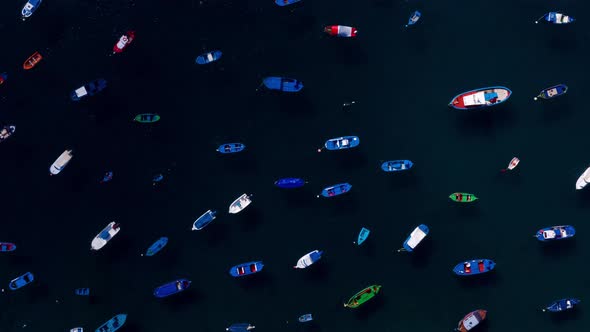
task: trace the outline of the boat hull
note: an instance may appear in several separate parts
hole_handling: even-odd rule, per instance
[[[380,285],[374,285],[367,287],[356,294],[350,298],[348,302],[344,304],[345,307],[352,308],[357,308],[374,297],[374,296],[378,294],[382,286]]]
[[[543,309],[543,311],[556,312],[560,312],[574,309],[576,305],[580,303],[581,301],[577,299],[573,298],[565,298],[556,301],[550,304],[550,305]]]
[[[113,221],[106,226],[91,242],[91,250],[99,250],[105,246],[120,230],[120,226]]]
[[[75,294],[81,296],[89,296],[90,294],[90,289],[88,288],[77,288],[79,289],[75,289]]]
[[[246,146],[242,143],[224,143],[226,144],[221,144],[217,149],[216,151],[225,154],[237,153],[242,151],[244,150]]]
[[[116,331],[123,326],[126,321],[127,315],[128,314],[118,314],[106,322],[95,330],[95,332],[114,332]]]
[[[454,193],[449,196],[450,199],[456,202],[464,203],[468,203],[476,201],[478,199],[475,195],[467,193],[462,193],[456,192],[458,193]]]
[[[352,187],[353,186],[347,183],[340,183],[342,184],[337,184],[323,189],[321,194],[323,197],[327,197],[327,198],[336,196],[349,192]]]
[[[416,10],[410,16],[407,23],[406,27],[413,25],[417,23],[421,17],[421,12]]]
[[[264,264],[260,261],[252,261],[254,262],[250,262],[239,264],[230,268],[229,273],[231,276],[236,277],[241,277],[257,273],[263,270]]]
[[[357,239],[357,245],[361,245],[368,237],[370,233],[370,230],[366,228],[363,227],[359,233]]]
[[[208,64],[218,60],[222,57],[222,52],[218,50],[213,51],[209,52],[199,55],[196,59],[195,62],[200,65]]]
[[[42,0],[29,0],[23,7],[21,11],[22,19],[24,20],[29,17],[36,11],[40,4],[41,4]]]
[[[74,101],[78,101],[87,96],[93,96],[106,88],[107,84],[107,81],[103,79],[97,79],[86,84],[79,88],[72,91],[69,97]]]
[[[576,190],[580,190],[586,187],[589,182],[590,184],[590,167],[583,172],[576,182]]]
[[[146,256],[152,256],[159,252],[161,250],[166,246],[168,242],[168,238],[166,237],[162,237],[156,241],[148,248],[146,252]]]
[[[295,79],[282,77],[267,77],[263,79],[263,85],[270,90],[276,90],[286,92],[299,92],[303,87],[303,83]]]
[[[31,272],[26,272],[26,273],[12,280],[9,284],[9,289],[14,291],[15,290],[19,289],[29,284],[34,281],[34,276]]]
[[[192,230],[201,230],[212,222],[216,217],[216,211],[208,210],[196,220],[193,224]]]
[[[413,162],[409,160],[394,160],[390,161],[387,161],[382,163],[381,168],[383,171],[388,172],[394,172],[405,171],[411,169],[413,166]]]
[[[153,293],[155,297],[159,298],[163,298],[185,291],[191,285],[191,281],[184,279],[179,279],[174,281],[167,283],[156,288]]]
[[[559,12],[550,12],[544,15],[544,20],[553,24],[569,24],[574,22],[575,20],[574,18]]]
[[[487,311],[479,309],[469,313],[460,321],[459,320],[458,326],[456,330],[460,332],[465,332],[469,331],[481,323],[485,319],[487,315]]]
[[[564,84],[559,84],[554,86],[553,86],[542,90],[537,97],[534,98],[536,101],[538,98],[543,99],[551,99],[563,95],[567,93],[568,87]]]
[[[65,150],[54,162],[50,167],[50,169],[49,167],[50,175],[56,175],[60,173],[67,165],[70,161],[73,156],[72,154],[72,150]]]
[[[449,104],[450,107],[460,110],[466,110],[479,109],[498,105],[509,99],[512,94],[511,90],[502,86],[492,86],[494,87],[489,87],[472,90],[462,93],[454,97]]]
[[[160,120],[160,116],[157,114],[146,113],[144,114],[139,114],[135,116],[134,121],[141,123],[154,123]]]
[[[302,323],[312,321],[313,319],[312,314],[303,314],[305,315],[301,315],[298,319],[298,321]]]
[[[256,327],[248,323],[235,323],[230,326],[231,327],[226,328],[226,331],[233,332],[244,332],[252,330]]]
[[[575,228],[570,225],[562,225],[558,226],[552,226],[540,229],[535,235],[538,240],[543,242],[559,240],[575,237],[574,236],[576,233]]]
[[[344,137],[334,138],[330,139],[325,142],[324,147],[328,150],[343,150],[352,148],[357,147],[360,143],[359,137],[355,136],[342,136]]]
[[[453,269],[454,273],[460,276],[468,276],[482,274],[492,271],[495,267],[496,263],[494,261],[487,259],[471,259],[473,260],[468,260],[457,264]]]
[[[277,187],[287,189],[299,188],[305,185],[305,181],[303,179],[297,178],[283,178],[278,180],[274,183]]]
[[[321,259],[323,252],[324,251],[315,250],[301,257],[294,268],[301,269],[307,268],[308,267],[316,262]]]
[[[357,36],[358,32],[358,31],[355,27],[340,25],[330,25],[332,26],[328,26],[324,27],[324,32],[331,36],[338,37],[349,38],[353,38]]]
[[[42,55],[38,52],[34,52],[23,64],[23,67],[25,70],[29,70],[33,68],[43,59]]]
[[[120,53],[124,51],[133,41],[135,38],[135,31],[128,31],[124,34],[120,38],[113,47],[113,54]]]
[[[6,242],[0,242],[0,252],[11,252],[15,250],[17,248],[15,244]]]
[[[418,226],[417,226],[403,243],[403,247],[405,251],[412,252],[422,241],[428,234],[429,230],[428,226],[422,224]]]

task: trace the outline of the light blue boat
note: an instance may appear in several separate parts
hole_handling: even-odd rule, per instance
[[[368,237],[370,233],[370,230],[366,228],[365,229],[363,226],[358,235],[357,244],[358,245],[360,246]]]
[[[9,289],[12,290],[16,290],[25,286],[34,281],[34,277],[32,273],[28,272],[25,273],[25,274],[14,279],[9,283]]]
[[[332,197],[340,195],[348,192],[352,187],[353,186],[348,183],[342,183],[327,187],[322,190],[321,196],[326,197]],[[316,196],[320,198],[320,195]]]
[[[207,64],[216,61],[220,59],[222,55],[222,51],[216,50],[214,51],[209,52],[199,55],[196,59],[196,63],[200,65]]]
[[[421,17],[421,12],[416,10],[410,16],[408,20],[408,23],[404,26],[407,27],[413,25],[418,22],[418,21]]]
[[[36,11],[40,4],[41,4],[42,0],[28,0],[26,4],[23,7],[21,12],[22,16],[22,20],[24,20],[29,17]]]
[[[207,226],[210,223],[216,218],[216,215],[217,211],[208,210],[202,215],[193,223],[192,230],[200,230]]]
[[[146,256],[152,256],[159,252],[161,250],[166,246],[168,242],[168,238],[166,237],[162,237],[156,241],[148,248],[146,252]]]
[[[328,150],[341,150],[353,148],[359,145],[360,141],[359,137],[355,136],[342,136],[344,137],[334,138],[330,139],[325,142],[324,147]]]
[[[303,87],[302,82],[295,79],[290,78],[278,77],[267,77],[263,79],[263,85],[267,87],[268,89],[273,90],[277,90],[285,92],[299,92]]]
[[[381,167],[383,171],[388,172],[392,172],[403,171],[408,170],[413,167],[413,162],[409,160],[394,160],[390,161],[386,161],[382,163]]]
[[[240,152],[244,150],[246,146],[242,143],[226,143],[221,145],[215,150],[223,154],[227,154]]]
[[[406,251],[411,252],[415,249],[428,234],[429,230],[428,226],[421,224],[415,228],[412,232],[403,243],[403,248],[399,249],[398,252],[402,251]]]
[[[116,331],[123,326],[126,321],[127,315],[128,314],[118,314],[106,322],[94,331],[97,332],[112,332]]]

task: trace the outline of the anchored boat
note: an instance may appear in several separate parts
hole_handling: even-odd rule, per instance
[[[0,85],[2,85],[8,78],[8,74],[5,72],[1,73],[0,74]]]
[[[392,172],[403,171],[411,169],[413,166],[413,162],[409,160],[395,160],[391,161],[387,161],[382,163],[381,167],[383,171],[388,172]]]
[[[478,109],[497,105],[506,101],[512,94],[511,90],[502,86],[495,86],[491,87],[481,88],[462,93],[454,97],[449,104],[449,106],[455,109],[462,110]]]
[[[403,248],[398,249],[398,252],[402,251],[406,251],[411,252],[415,249],[428,234],[429,230],[428,226],[421,224],[415,228],[403,243]]]
[[[534,236],[540,241],[548,241],[559,240],[573,237],[576,232],[574,227],[569,225],[562,225],[558,226],[553,226],[540,229]]]
[[[313,319],[312,314],[305,314],[300,316],[299,315],[298,321],[302,323],[312,321]]]
[[[43,58],[41,54],[38,52],[34,52],[31,56],[27,58],[27,60],[23,63],[23,67],[25,70],[29,70],[36,66]]]
[[[222,55],[222,51],[216,50],[214,51],[208,52],[200,55],[196,58],[195,62],[200,65],[207,64],[216,61],[220,59]]]
[[[536,20],[535,23],[538,24],[540,19],[541,20],[545,19],[544,20],[553,24],[567,24],[572,23],[576,20],[574,18],[559,12],[548,12]]]
[[[368,237],[370,233],[370,230],[366,228],[362,227],[358,235],[357,240],[357,245],[359,245],[360,246]]]
[[[92,96],[103,90],[107,85],[107,81],[103,79],[97,79],[86,84],[79,88],[74,90],[70,95],[71,99],[74,101],[78,101],[86,96]]]
[[[159,252],[161,250],[166,246],[168,242],[168,238],[166,237],[161,237],[150,246],[147,250],[145,255],[148,256],[152,256]]]
[[[466,315],[460,322],[459,320],[458,326],[456,330],[460,332],[465,332],[469,331],[482,322],[486,317],[488,311],[479,309],[471,312]]]
[[[240,152],[244,150],[246,146],[242,143],[226,143],[221,145],[215,150],[223,154],[227,154]]]
[[[128,314],[118,314],[106,322],[95,330],[95,332],[112,332],[116,331],[121,327],[123,326],[126,321],[127,315]]]
[[[331,36],[349,38],[356,37],[359,31],[355,28],[350,26],[338,25],[331,25],[324,28],[324,32]]]
[[[450,195],[449,198],[456,202],[466,203],[475,201],[478,199],[475,195],[467,193],[461,193],[457,192]]]
[[[83,328],[81,327],[77,327],[70,329],[70,332],[83,332]]]
[[[324,145],[325,149],[330,150],[342,150],[357,147],[360,143],[360,139],[356,136],[344,136],[337,138],[333,138],[326,141]],[[321,152],[321,149],[318,149],[318,152]]]
[[[244,193],[230,204],[229,211],[230,214],[236,214],[240,212],[249,205],[250,205],[252,201],[251,198],[251,194],[250,196],[245,193]]]
[[[350,298],[348,302],[344,304],[344,307],[352,308],[356,308],[363,304],[374,297],[374,296],[378,294],[382,286],[380,285],[373,285],[368,287],[367,287],[356,294]]]
[[[277,187],[282,188],[288,189],[297,188],[304,186],[306,182],[302,179],[298,178],[283,178],[278,180],[274,183]]]
[[[0,142],[2,142],[11,136],[15,132],[16,126],[12,125],[4,125],[0,131]]]
[[[279,6],[287,6],[298,2],[301,0],[275,0],[275,4],[277,4]]]
[[[26,4],[24,6],[21,11],[22,19],[23,21],[27,18],[31,16],[37,9],[41,3],[43,1],[41,0],[28,0]]]
[[[515,157],[513,158],[512,158],[508,165],[506,169],[503,169],[500,171],[505,172],[510,170],[514,170],[512,169],[516,168],[520,161],[519,158]]]
[[[538,100],[539,98],[544,99],[549,99],[557,97],[563,95],[567,93],[568,87],[564,84],[559,84],[554,86],[543,89],[535,98],[534,96],[534,100]]]
[[[56,175],[60,173],[70,161],[73,156],[72,154],[72,150],[65,150],[54,162],[50,167],[49,170],[50,171],[50,175]]]
[[[88,288],[77,288],[79,289],[75,289],[75,294],[81,296],[89,296],[90,292],[90,289]]]
[[[584,188],[589,182],[590,184],[590,167],[586,169],[578,179],[576,182],[576,190],[580,190]]]
[[[146,113],[144,114],[139,114],[135,116],[134,121],[141,123],[152,123],[156,122],[160,120],[160,116],[157,114]]]
[[[294,268],[301,269],[307,268],[308,267],[318,261],[323,253],[323,251],[321,251],[315,250],[301,257]]]
[[[486,273],[492,271],[495,267],[496,263],[494,261],[487,259],[473,259],[457,264],[453,269],[454,273],[460,276],[465,276],[481,274]]]
[[[119,53],[123,52],[126,48],[126,47],[130,45],[135,38],[135,31],[128,31],[124,34],[123,34],[113,47],[113,54]]]
[[[179,279],[165,284],[156,288],[153,293],[156,298],[162,298],[185,291],[190,285],[191,281],[184,279]]]
[[[231,267],[229,271],[229,274],[234,277],[240,277],[260,272],[263,268],[264,266],[262,261],[254,261],[250,262],[244,263]]]
[[[91,250],[99,250],[103,247],[120,231],[120,225],[113,221],[106,226],[91,242]]]
[[[324,188],[321,193],[321,196],[326,197],[332,197],[340,195],[349,192],[352,187],[353,186],[347,183],[340,183],[342,184],[338,184]],[[320,195],[316,196],[320,198]]]
[[[560,312],[562,311],[574,309],[575,306],[581,302],[580,300],[573,298],[566,298],[555,301],[548,306],[541,310],[544,312],[548,311],[553,312]]]
[[[413,25],[418,22],[418,21],[421,17],[421,12],[420,12],[416,10],[410,16],[408,20],[408,22],[405,26],[406,28],[409,26]]]
[[[34,281],[34,277],[32,273],[28,272],[25,273],[25,274],[14,279],[9,283],[9,289],[12,290],[16,290],[25,286]]]
[[[242,332],[249,331],[255,328],[256,327],[248,323],[235,323],[225,329],[227,330],[225,331],[236,332]]]
[[[10,252],[16,250],[16,245],[12,243],[4,242],[0,242],[0,252]]]
[[[200,230],[207,226],[210,223],[216,218],[216,215],[217,211],[208,210],[202,215],[194,222],[191,230]]]
[[[302,82],[295,79],[282,77],[267,77],[263,79],[263,85],[267,88],[271,90],[277,90],[285,92],[299,92],[303,87]]]

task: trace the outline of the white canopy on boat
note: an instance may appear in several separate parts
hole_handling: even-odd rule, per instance
[[[463,324],[465,326],[466,330],[471,330],[471,329],[479,324],[479,321],[476,316],[472,314],[473,315],[470,315],[464,319]]]
[[[213,57],[213,53],[208,53],[207,56],[207,60],[210,62],[214,60]]]
[[[75,90],[75,93],[77,97],[82,97],[88,94],[87,91],[84,86],[82,87],[81,87]]]
[[[468,95],[463,97],[463,102],[465,106],[484,105],[486,104],[484,91],[480,92],[479,92]]]
[[[303,256],[298,260],[297,265],[293,268],[298,268],[303,269],[311,265],[315,262],[312,258],[311,255],[319,252],[317,251],[319,250],[315,250]],[[318,259],[320,258],[316,258],[316,260]]]
[[[543,237],[546,239],[552,239],[556,237],[556,235],[555,231],[551,230],[548,230],[543,232]]]
[[[50,167],[50,175],[56,175],[60,173],[67,164],[68,164],[72,157],[72,150],[65,150],[54,162]]]
[[[409,238],[406,243],[409,247],[413,249],[425,238],[427,234],[418,227],[416,227],[412,233],[411,233]]]
[[[576,189],[578,190],[583,189],[589,182],[590,184],[590,167],[584,171],[584,172],[578,179],[576,182]]]
[[[120,228],[118,225],[115,229],[115,222],[113,221],[106,226],[92,241],[91,244],[91,250],[98,250],[105,246],[109,240],[113,238],[120,230]]]

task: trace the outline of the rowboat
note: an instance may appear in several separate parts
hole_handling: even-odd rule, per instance
[[[350,298],[347,303],[346,302],[343,307],[356,308],[373,298],[377,294],[378,294],[382,286],[380,285],[373,285],[368,287],[367,287],[362,290]]]
[[[466,203],[467,202],[473,202],[477,200],[478,199],[475,195],[467,193],[461,193],[457,192],[450,195],[449,198],[456,202]]]
[[[359,145],[360,139],[356,136],[345,136],[337,138],[333,138],[326,141],[323,147],[328,150],[342,150],[346,149],[353,148]],[[321,149],[318,149],[318,152],[321,152]]]
[[[348,183],[342,183],[324,188],[321,193],[321,196],[326,197],[332,197],[340,195],[348,192],[352,187],[353,186]],[[320,195],[316,196],[320,198]]]
[[[279,6],[287,6],[298,2],[301,0],[275,0],[275,4],[277,4]]]
[[[315,250],[301,257],[294,268],[299,269],[304,269],[308,267],[318,261],[323,253],[323,251],[321,251]]]
[[[88,83],[77,89],[73,90],[70,96],[73,101],[78,101],[86,96],[92,96],[96,94],[106,88],[107,84],[106,80],[102,79],[98,79]]]
[[[112,332],[116,331],[123,326],[126,321],[127,315],[128,314],[118,314],[106,322],[95,330],[95,332]]]
[[[252,201],[251,198],[252,195],[248,195],[244,193],[230,204],[229,209],[229,213],[232,214],[236,214],[240,212],[249,205],[250,205]]]
[[[207,64],[216,61],[221,58],[222,54],[222,52],[218,50],[213,51],[209,52],[199,55],[196,59],[195,62],[200,65]]]
[[[156,122],[160,120],[160,116],[157,114],[146,113],[144,114],[139,114],[135,116],[134,121],[141,123],[152,123]]]
[[[191,230],[200,230],[207,226],[210,223],[216,218],[216,215],[217,211],[208,210],[202,215],[194,222]]]
[[[408,20],[408,23],[404,26],[407,27],[413,25],[418,22],[418,21],[421,17],[421,12],[416,10],[412,13],[411,14]]]
[[[0,252],[10,252],[16,250],[16,245],[12,243],[4,242],[0,242]]]
[[[242,143],[226,143],[221,145],[215,150],[223,154],[227,154],[240,152],[244,150],[246,146]]]
[[[13,125],[4,125],[0,131],[0,142],[2,142],[11,136],[15,131],[16,127]]]
[[[590,167],[586,169],[578,179],[576,182],[576,190],[580,190],[584,188],[589,182],[590,184]]]
[[[260,272],[263,268],[264,266],[262,262],[263,261],[254,261],[250,262],[244,263],[231,267],[229,271],[229,274],[234,277],[240,277]]]
[[[12,290],[16,290],[25,286],[34,281],[34,277],[32,273],[28,272],[26,272],[26,273],[12,280],[9,284],[9,289]]]
[[[25,70],[29,70],[36,66],[43,58],[41,54],[38,52],[34,52],[31,56],[27,58],[27,60],[23,63],[23,67]]]
[[[42,0],[28,0],[26,4],[23,7],[21,11],[22,19],[23,21],[27,18],[29,17],[36,11],[40,4],[41,4]]]
[[[474,259],[466,261],[457,264],[453,269],[454,273],[460,276],[465,276],[481,274],[486,273],[492,271],[495,267],[496,263],[494,261],[487,259]]]
[[[480,309],[469,313],[459,322],[456,331],[462,332],[466,332],[472,329],[480,323],[486,318],[487,312],[488,311]]]
[[[324,27],[324,32],[331,36],[339,37],[352,38],[357,36],[358,32],[358,31],[355,27],[340,25],[332,25]]]
[[[285,92],[299,92],[303,87],[302,82],[295,79],[290,78],[278,77],[267,77],[263,79],[263,85],[267,88],[271,90],[277,90]]]
[[[572,23],[576,20],[574,18],[559,12],[548,12],[536,20],[535,23],[538,24],[540,20],[544,19],[544,20],[553,24],[567,24]]]
[[[91,250],[98,250],[105,246],[120,230],[120,226],[114,221],[106,226],[91,242]]]
[[[156,288],[153,293],[155,297],[159,298],[163,298],[171,295],[179,293],[187,289],[191,285],[191,281],[184,279],[179,279],[174,281],[167,283]]]
[[[454,97],[449,104],[450,107],[460,110],[466,110],[483,108],[497,105],[507,100],[512,94],[511,90],[502,86],[495,86],[491,87],[481,88],[462,93]]]
[[[300,316],[299,315],[298,321],[302,323],[312,321],[313,319],[312,314],[305,314]]]
[[[297,188],[304,186],[306,182],[302,179],[298,178],[283,178],[278,180],[274,183],[277,187],[282,188],[288,189]]]
[[[362,227],[358,235],[357,240],[357,245],[361,245],[368,237],[370,233],[370,230],[366,228]]]
[[[383,171],[388,172],[392,172],[403,171],[408,170],[413,167],[413,162],[409,160],[395,160],[391,161],[386,161],[382,163],[381,168]]]
[[[579,299],[571,298],[566,298],[555,301],[548,306],[542,309],[543,312],[549,311],[552,312],[560,312],[562,311],[574,309],[575,305],[579,304],[581,302]]]
[[[515,157],[513,158],[512,158],[508,165],[506,169],[503,169],[500,171],[505,172],[509,170],[513,170],[518,165],[520,161],[519,158]]]
[[[83,328],[81,327],[77,327],[70,329],[70,332],[83,332]]]
[[[567,93],[568,87],[564,84],[559,84],[554,86],[553,86],[543,89],[535,98],[534,96],[534,100],[538,100],[539,98],[544,99],[549,99],[557,97],[563,95]]]
[[[148,256],[152,256],[159,252],[159,251],[165,247],[168,242],[168,238],[166,237],[161,237],[150,246],[147,250],[145,255]]]
[[[135,38],[135,31],[128,31],[124,34],[123,34],[113,47],[113,54],[119,53],[123,52],[126,47],[130,45]]]
[[[111,181],[113,177],[113,172],[111,171],[109,171],[104,174],[102,180],[101,178],[100,183],[105,183]]]
[[[77,288],[79,289],[75,289],[75,294],[81,296],[89,296],[90,292],[90,289],[88,288]]]
[[[561,225],[559,226],[553,226],[540,229],[535,235],[536,238],[541,241],[549,241],[565,239],[570,238],[574,236],[576,232],[574,227],[569,225]]]
[[[415,249],[428,234],[429,230],[428,226],[421,224],[415,228],[403,243],[403,248],[399,249],[398,252],[402,251],[406,251],[411,252]]]
[[[1,73],[0,74],[0,85],[2,85],[8,78],[8,74],[5,72]]]
[[[248,323],[235,323],[225,329],[227,330],[225,331],[236,332],[242,332],[249,331],[255,328],[256,327]]]
[[[50,171],[50,175],[56,175],[60,173],[70,161],[73,156],[72,154],[72,150],[65,150],[54,162],[50,167],[49,170]]]

